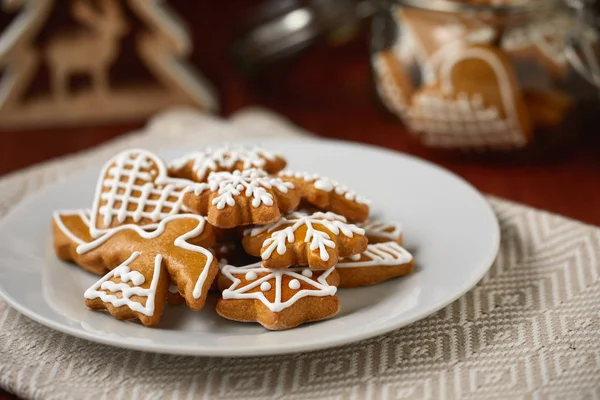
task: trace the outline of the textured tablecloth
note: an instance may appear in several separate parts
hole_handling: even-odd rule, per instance
[[[476,287],[451,305],[428,318],[388,334],[341,347],[312,353],[256,358],[227,359],[160,355],[124,350],[90,342],[54,331],[24,317],[0,301],[0,386],[24,398],[51,399],[84,398],[160,399],[177,398],[269,399],[274,398],[383,398],[387,399],[406,398],[531,398],[600,399],[600,229],[552,214],[494,198],[489,198],[501,224],[502,238],[499,256],[492,268]],[[188,110],[177,110],[153,119],[146,130],[119,139],[92,150],[17,172],[0,180],[0,216],[21,199],[43,186],[86,166],[100,163],[119,149],[136,146],[157,150],[175,144],[201,145],[203,141],[230,141],[243,137],[295,135],[307,134],[271,114],[255,110],[238,113],[229,124]]]

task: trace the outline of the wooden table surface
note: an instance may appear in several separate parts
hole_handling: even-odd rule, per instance
[[[282,114],[303,128],[322,136],[373,144],[415,154],[430,159],[462,176],[483,192],[554,212],[592,224],[600,225],[600,136],[594,126],[587,127],[585,135],[553,157],[515,162],[478,162],[437,158],[412,146],[405,131],[399,123],[382,109],[374,94],[368,60],[368,34],[362,33],[353,41],[337,47],[317,46],[294,60],[281,64],[253,77],[247,77],[238,73],[228,60],[227,53],[234,36],[232,26],[249,7],[244,1],[235,0],[236,7],[225,8],[213,2],[187,2],[183,0],[172,0],[174,7],[185,16],[195,15],[199,22],[191,27],[197,47],[191,59],[215,85],[221,96],[221,115],[225,117],[249,105],[263,106]],[[0,175],[46,160],[88,148],[143,126],[143,120],[125,123],[66,129],[46,129],[24,132],[0,132]],[[0,400],[14,397],[0,390]],[[232,18],[228,15],[230,10],[237,10]]]

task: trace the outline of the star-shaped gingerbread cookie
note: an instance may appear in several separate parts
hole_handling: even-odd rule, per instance
[[[273,270],[266,269],[259,263],[239,267],[228,265],[222,266],[219,278],[219,286],[222,291],[222,298],[218,300],[216,309],[219,315],[231,320],[245,322],[258,322],[266,328],[272,330],[279,330],[293,328],[303,323],[320,320],[332,317],[339,311],[340,305],[336,294],[339,278],[336,269],[332,268],[322,271],[313,271],[308,268],[293,268]]]

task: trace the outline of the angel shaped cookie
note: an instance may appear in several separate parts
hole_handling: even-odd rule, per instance
[[[267,224],[278,220],[281,214],[288,212],[296,208],[300,200],[300,195],[292,183],[282,181],[281,179],[269,176],[265,171],[257,169],[247,169],[242,171],[224,172],[214,172],[209,175],[206,183],[197,183],[190,187],[184,197],[184,205],[193,212],[202,215],[206,215],[211,224],[220,228],[230,228],[252,224]]]
[[[279,177],[284,181],[293,183],[300,192],[302,200],[309,204],[314,206],[321,210],[331,211],[347,218],[352,221],[356,221],[360,222],[366,220],[369,214],[369,207],[370,201],[343,185],[331,179],[314,174],[302,172],[294,172],[286,170],[279,173]]]
[[[207,292],[218,271],[217,260],[207,248],[214,244],[215,238],[211,227],[202,216],[191,214],[179,214],[186,181],[174,179],[167,177],[165,164],[153,154],[143,150],[134,149],[123,152],[109,160],[100,175],[89,220],[80,214],[67,218],[54,218],[55,248],[59,257],[72,261],[95,273],[107,272],[103,278],[85,292],[86,303],[90,308],[107,310],[118,319],[138,318],[144,325],[153,326],[159,321],[171,280],[176,286],[178,291],[192,309],[198,310],[203,307]]]
[[[250,228],[244,231],[243,246],[250,255],[261,256],[264,266],[268,268],[284,268],[294,265],[307,266],[315,270],[323,270],[334,266],[340,258],[360,253],[366,249],[368,242],[363,229],[351,224],[347,223],[345,218],[333,213],[316,212],[311,214],[304,212],[294,212],[289,214],[272,224]]]
[[[219,286],[222,291],[222,298],[218,300],[216,311],[223,317],[231,320],[245,322],[258,322],[266,328],[272,330],[279,330],[293,328],[303,323],[320,320],[332,317],[339,311],[340,305],[336,294],[339,277],[334,267],[323,271],[312,271],[308,268],[295,268],[272,270],[262,267],[260,263],[255,263],[247,266],[237,267],[226,265],[221,268],[221,273],[219,277]]]
[[[198,182],[205,182],[211,172],[242,170],[253,168],[261,169],[269,173],[276,173],[285,167],[286,163],[282,156],[257,146],[250,147],[225,145],[220,147],[215,148],[209,147],[202,151],[193,152],[173,161],[169,165],[170,175],[188,179]]]

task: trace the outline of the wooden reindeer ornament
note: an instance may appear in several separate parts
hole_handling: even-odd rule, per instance
[[[89,0],[77,0],[73,2],[72,13],[76,20],[89,29],[84,29],[67,32],[67,35],[55,35],[45,49],[45,58],[52,75],[52,94],[60,100],[65,100],[68,95],[68,85],[70,74],[78,72],[89,73],[92,78],[92,90],[99,95],[106,95],[109,90],[108,70],[118,55],[119,47],[119,40],[127,31],[127,25],[119,6],[116,0],[104,0],[99,2],[102,12],[98,13],[93,9]]]
[[[0,0],[6,11],[22,10],[0,36],[0,65],[5,72],[0,83],[0,129],[35,128],[42,126],[66,126],[144,118],[164,108],[175,105],[190,105],[207,110],[216,110],[216,99],[210,86],[198,73],[194,73],[181,58],[191,52],[191,43],[184,29],[173,20],[161,0],[68,0],[71,16],[77,24],[76,28],[64,31],[51,32],[50,37],[38,48],[35,43],[36,37],[56,4],[54,0]],[[134,35],[136,55],[155,80],[125,87],[111,82],[110,71],[122,53],[121,42],[126,35]],[[47,66],[50,93],[36,93],[25,96],[36,74],[43,65]],[[134,32],[126,16],[125,6],[150,30]],[[71,80],[76,75],[89,77],[89,87],[77,91],[71,90]]]

